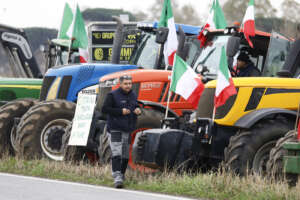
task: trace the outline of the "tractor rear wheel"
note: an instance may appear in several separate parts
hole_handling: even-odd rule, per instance
[[[14,125],[15,121],[15,118],[20,118],[27,112],[29,108],[35,105],[38,101],[39,100],[27,98],[29,99],[20,99],[9,102],[1,107],[0,110],[0,157],[5,153],[9,153],[9,155],[14,155],[16,150],[15,140],[16,138],[16,129]]]
[[[54,160],[63,160],[62,138],[65,133],[65,129],[70,123],[74,116],[76,104],[72,102],[70,102],[63,100],[52,100],[40,103],[30,109],[22,118],[20,123],[17,128],[18,136],[17,142],[18,142],[19,155],[25,158],[29,159],[36,158],[40,158],[44,156]]]
[[[291,130],[283,137],[278,140],[275,147],[273,148],[272,149],[270,153],[270,157],[267,163],[267,170],[269,177],[273,177],[277,180],[282,180],[286,179],[290,186],[295,186],[298,180],[298,175],[294,174],[284,174],[283,170],[284,168],[283,157],[288,153],[286,149],[283,148],[283,144],[287,142],[298,142],[297,137],[297,131],[293,130]]]
[[[235,173],[243,176],[251,172],[263,175],[266,173],[266,164],[269,158],[269,154],[271,150],[275,145],[278,139],[284,136],[287,132],[293,128],[293,123],[289,121],[284,118],[276,119],[265,119],[261,121],[248,130],[241,130],[235,135],[231,137],[228,147],[225,148],[225,164],[226,168],[231,170]]]
[[[136,130],[131,133],[131,139],[130,150],[129,161],[128,165],[130,169],[135,170],[137,170],[143,172],[153,172],[153,170],[149,168],[144,167],[140,165],[137,165],[133,162],[132,157],[132,147],[137,132],[148,129],[155,128],[160,128],[161,126],[161,121],[164,117],[163,113],[155,110],[142,108],[142,113],[138,118],[136,128]],[[100,137],[100,143],[98,151],[101,163],[103,164],[108,163],[110,163],[111,159],[111,153],[109,141],[109,136],[106,130],[106,128],[103,133]]]

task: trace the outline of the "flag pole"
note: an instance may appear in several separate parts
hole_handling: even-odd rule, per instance
[[[214,105],[212,117],[212,121],[214,122],[215,118],[216,107]]]
[[[170,99],[170,95],[171,91],[170,92],[170,88],[169,86],[168,96],[166,109],[165,116],[165,120],[168,116],[169,106]],[[170,85],[171,87],[171,84]]]

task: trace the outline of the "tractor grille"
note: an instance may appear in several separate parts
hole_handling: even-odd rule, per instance
[[[205,88],[205,89],[202,94],[198,105],[197,116],[197,117],[204,118],[212,118],[213,111],[214,107],[214,100],[215,92],[215,88]],[[215,119],[221,119],[225,117],[232,107],[235,101],[237,95],[232,95],[234,96],[229,97],[225,104],[216,109]],[[237,90],[238,92],[238,87]]]
[[[159,96],[158,102],[167,102],[168,98],[168,94],[170,86],[170,83],[169,82],[165,82],[161,92],[160,97]],[[171,91],[170,98],[170,102],[179,102],[181,98],[181,96],[176,94],[172,92]]]
[[[59,91],[57,97],[59,99],[66,99],[68,95],[68,90],[69,92],[70,85],[72,81],[72,76],[64,76],[60,85]]]
[[[72,76],[64,76],[61,81],[58,93],[57,94],[57,98],[60,99],[66,99],[67,97],[71,82],[72,82]],[[42,101],[46,100],[48,92],[52,85],[56,77],[54,76],[46,76],[43,81],[42,90],[41,88],[40,100]]]
[[[40,95],[40,99],[41,101],[46,100],[47,95],[48,91],[56,77],[54,76],[47,76],[45,77],[44,77],[41,91]]]

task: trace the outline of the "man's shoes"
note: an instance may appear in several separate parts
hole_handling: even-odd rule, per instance
[[[120,171],[115,171],[117,172],[113,172],[112,175],[114,179],[114,187],[117,188],[123,188],[123,177]]]

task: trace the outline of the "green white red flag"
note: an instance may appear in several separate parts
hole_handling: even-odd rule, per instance
[[[170,90],[177,94],[181,95],[184,99],[188,101],[195,109],[198,105],[199,100],[204,89],[204,85],[201,80],[193,70],[187,63],[176,54],[175,55],[172,76]]]
[[[212,6],[210,10],[209,16],[207,22],[202,30],[199,34],[198,38],[200,41],[200,47],[206,46],[205,45],[206,41],[206,37],[204,36],[203,31],[208,28],[217,29],[225,29],[227,26],[226,18],[225,17],[222,9],[220,5],[218,0],[213,0],[213,2]]]
[[[233,95],[236,94],[236,90],[234,84],[232,80],[231,74],[228,68],[227,58],[226,55],[224,45],[222,48],[221,56],[217,78],[217,82],[215,94],[215,100],[214,98],[215,106],[216,108],[225,104],[228,98]]]
[[[174,56],[177,50],[178,43],[175,24],[173,13],[172,11],[171,0],[164,0],[164,4],[163,7],[162,12],[158,26],[159,27],[168,27],[169,31],[168,35],[167,40],[164,45],[164,52],[165,62],[166,66],[173,66],[174,58]]]
[[[73,48],[77,49],[78,47],[80,58],[80,63],[86,63],[88,60],[88,39],[87,32],[85,28],[85,25],[84,20],[81,13],[78,5],[77,4],[75,16],[73,22],[71,26],[72,30],[72,38],[73,42],[72,43],[72,48]]]
[[[255,27],[254,10],[254,0],[250,0],[247,8],[246,13],[243,19],[242,28],[243,26],[244,35],[250,46],[253,48],[253,44],[250,39],[249,36],[255,36]]]
[[[72,23],[73,19],[73,14],[72,10],[67,2],[65,4],[63,16],[62,21],[58,35],[57,39],[71,39],[68,35],[67,33]]]

